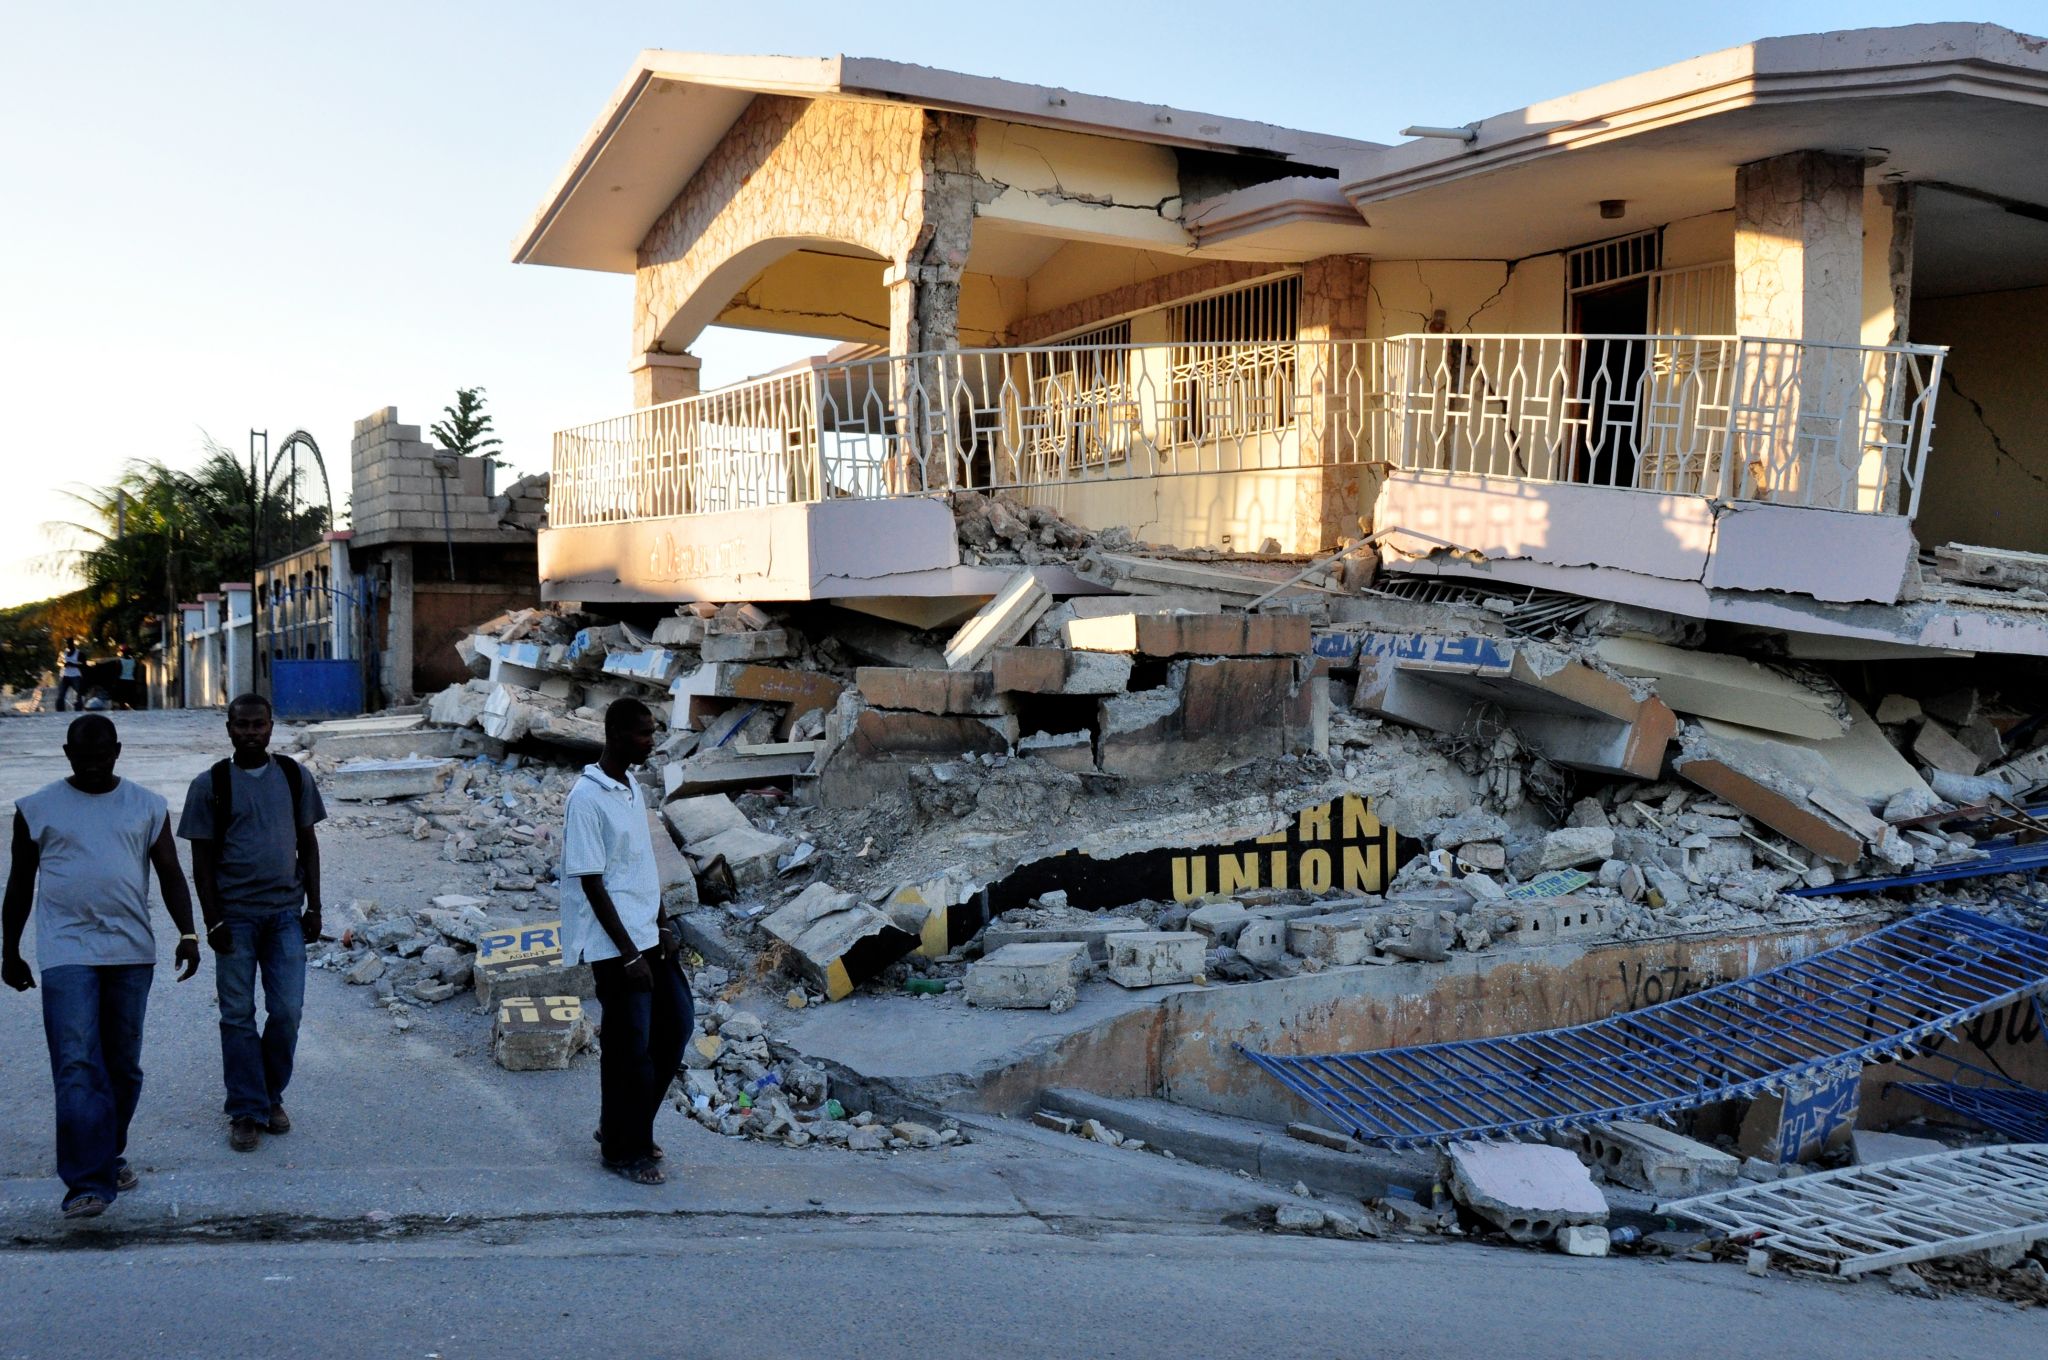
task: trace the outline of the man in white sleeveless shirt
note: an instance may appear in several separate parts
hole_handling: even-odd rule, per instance
[[[67,1187],[62,1209],[67,1218],[96,1217],[138,1181],[124,1159],[127,1135],[142,1085],[140,1058],[146,1004],[157,955],[149,914],[148,871],[155,870],[167,910],[181,933],[175,954],[180,982],[195,975],[200,957],[190,898],[171,835],[165,799],[113,773],[121,748],[113,722],[88,713],[71,723],[64,749],[74,773],[18,801],[13,826],[12,859],[0,917],[0,980],[18,992],[37,988],[36,977],[19,950],[25,927],[34,910],[45,1028],[55,1090],[58,1172]]]

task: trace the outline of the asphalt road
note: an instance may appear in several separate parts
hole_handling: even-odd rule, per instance
[[[1601,1261],[1466,1245],[1361,1244],[1237,1232],[1079,1233],[1038,1224],[931,1220],[912,1232],[842,1220],[768,1224],[736,1218],[677,1226],[608,1222],[506,1225],[449,1239],[187,1246],[90,1255],[62,1251],[0,1257],[9,1324],[0,1340],[2,1356],[489,1357],[528,1355],[932,1357],[1453,1356],[1639,1360],[1644,1357],[1963,1358],[2040,1354],[2048,1343],[2048,1315],[1969,1299],[1917,1300],[1882,1285],[1755,1280],[1733,1266]]]

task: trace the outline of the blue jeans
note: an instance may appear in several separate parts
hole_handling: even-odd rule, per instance
[[[228,916],[224,922],[232,939],[232,952],[214,956],[226,1100],[228,1117],[267,1120],[271,1109],[279,1104],[291,1077],[304,998],[306,955],[297,909],[282,908],[255,916]],[[266,1016],[260,1034],[255,1019],[255,988],[260,967]]]
[[[57,1170],[66,1187],[66,1202],[90,1193],[110,1204],[116,1199],[115,1178],[123,1163],[128,1131],[144,1079],[140,1059],[147,999],[154,972],[154,964],[114,966],[66,965],[43,969],[39,982],[55,1093]]]

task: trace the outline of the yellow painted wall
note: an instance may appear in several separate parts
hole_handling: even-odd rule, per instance
[[[1734,212],[1730,209],[1675,221],[1664,226],[1662,242],[1662,267],[1672,269],[1732,261],[1734,244]]]
[[[1868,345],[1888,345],[1894,341],[1895,311],[1890,269],[1890,250],[1893,238],[1894,216],[1892,206],[1883,200],[1881,188],[1870,186],[1864,190],[1862,301],[1861,343]]]
[[[1077,523],[1098,530],[1122,524],[1140,541],[1180,546],[1256,551],[1268,536],[1278,540],[1285,552],[1312,553],[1318,550],[1317,532],[1296,513],[1302,498],[1321,498],[1322,469],[1282,469],[1264,471],[1160,477],[1074,486],[1032,488],[1015,493],[1023,502],[1045,505]]]
[[[1942,385],[1916,534],[1924,546],[1953,541],[2048,553],[2048,385],[2041,376],[2048,359],[2048,287],[1913,301],[1910,338],[1916,343],[1949,345],[1951,378]]]
[[[1420,260],[1374,261],[1371,267],[1367,335],[1375,338],[1427,331],[1435,311],[1443,311],[1445,328],[1452,332],[1555,332],[1563,329],[1563,256],[1551,254],[1513,263],[1479,260]]]

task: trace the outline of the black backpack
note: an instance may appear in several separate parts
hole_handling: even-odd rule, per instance
[[[224,857],[226,835],[232,811],[231,759],[222,759],[211,767],[211,799],[214,823],[213,845],[216,864]],[[271,758],[283,771],[291,796],[294,830],[302,823],[303,805],[304,771],[297,761],[274,753]]]

